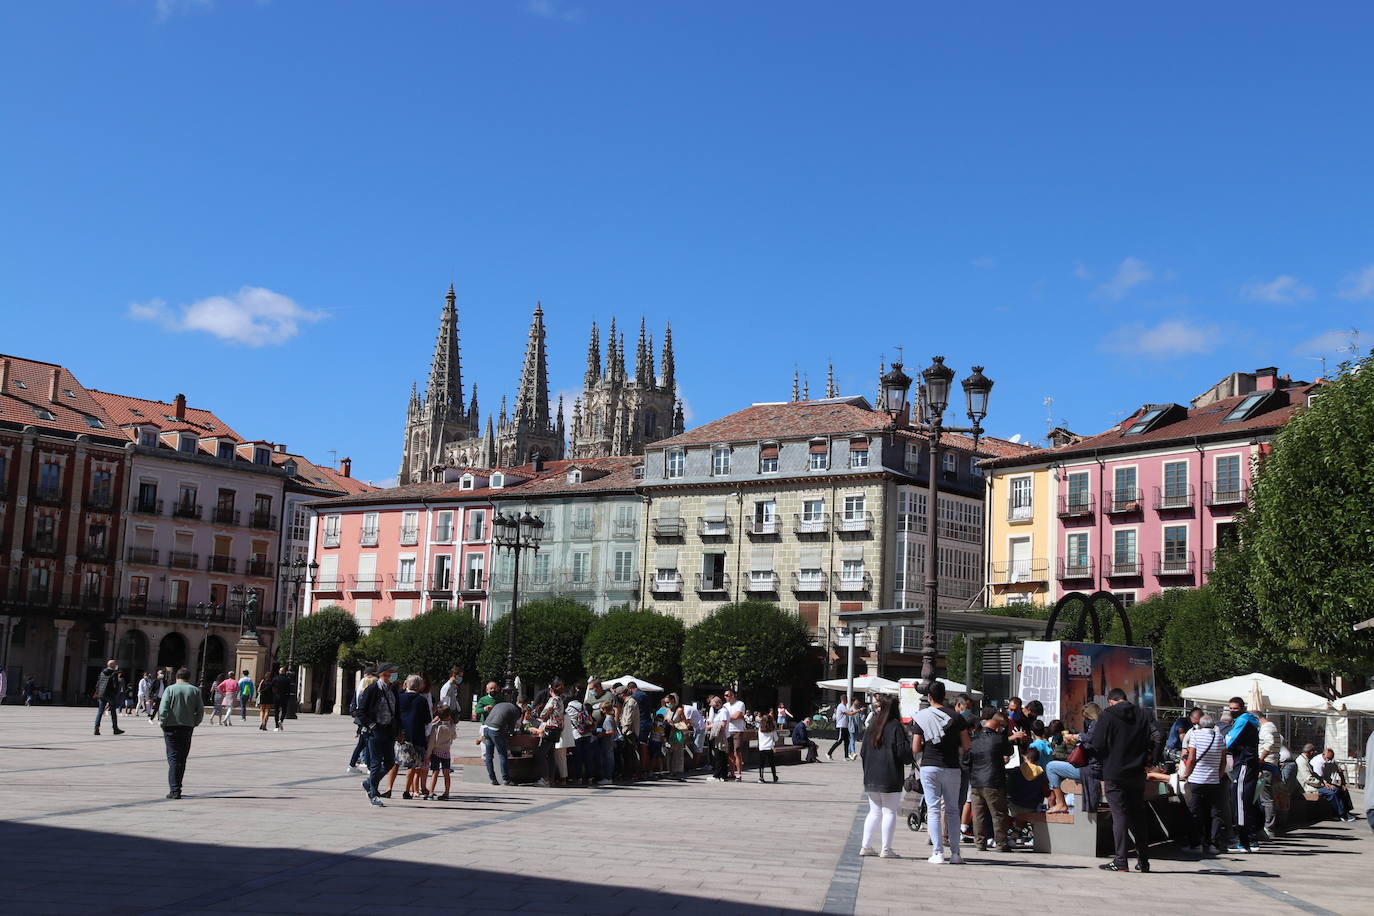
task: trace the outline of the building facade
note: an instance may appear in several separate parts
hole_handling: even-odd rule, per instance
[[[1218,550],[1236,537],[1236,513],[1244,507],[1253,471],[1282,425],[1315,394],[1316,385],[1279,377],[1276,369],[1267,368],[1251,373],[1234,373],[1187,406],[1172,403],[1144,405],[1110,430],[1063,447],[984,462],[994,481],[989,513],[1030,516],[1023,522],[1007,524],[1007,563],[1026,557],[1026,551],[1011,553],[1019,537],[1047,545],[1043,557],[1033,545],[1029,552],[1035,577],[1049,577],[1048,601],[1073,592],[1109,591],[1129,606],[1169,588],[1196,588],[1206,583]],[[1030,507],[1025,507],[1021,494],[1032,492]],[[1044,477],[1043,487],[1022,483]],[[1003,548],[994,541],[989,559]]]
[[[1058,532],[1055,514],[1050,509],[1058,493],[1056,476],[1049,470],[1053,458],[1041,457],[1038,461],[988,471],[986,574],[988,607],[997,607],[1025,603],[1041,605],[1053,603],[1055,581],[1050,573],[1057,561]]]
[[[670,326],[665,327],[661,373],[655,374],[654,345],[642,319],[636,353],[634,376],[629,376],[626,369],[623,334],[618,336],[613,318],[607,343],[605,366],[601,362],[599,329],[593,322],[589,344],[583,394],[573,403],[570,458],[583,459],[642,454],[647,444],[681,433],[683,429],[682,407],[676,396],[675,360]]]

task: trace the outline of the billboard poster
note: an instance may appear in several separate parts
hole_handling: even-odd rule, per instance
[[[1045,708],[1044,721],[1060,718],[1070,730],[1079,731],[1083,726],[1082,707],[1091,701],[1106,709],[1108,691],[1118,687],[1125,691],[1127,699],[1153,717],[1155,708],[1155,690],[1153,653],[1150,648],[1067,642],[1028,642],[1025,646],[1018,694],[1024,703],[1038,698]]]

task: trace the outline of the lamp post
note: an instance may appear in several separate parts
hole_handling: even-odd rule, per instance
[[[197,680],[204,698],[206,691],[205,668],[207,658],[208,642],[208,632],[211,618],[215,609],[204,602],[198,602],[191,610],[193,618],[201,622],[203,629],[201,655]]]
[[[290,612],[290,629],[287,667],[295,684],[297,675],[294,665],[294,652],[296,637],[296,627],[299,617],[299,591],[305,580],[308,572],[310,580],[313,584],[320,564],[313,561],[307,565],[302,558],[298,557],[282,570],[281,576],[284,583],[288,585],[287,599]],[[286,718],[296,718],[297,692],[294,688],[287,702]]]
[[[927,435],[930,445],[928,476],[927,529],[925,564],[925,609],[923,619],[921,680],[918,689],[920,693],[927,694],[936,677],[938,609],[939,478],[942,460],[941,436],[945,432],[968,434],[973,437],[975,454],[984,431],[980,424],[986,416],[990,392],[994,383],[983,374],[983,366],[974,366],[971,374],[961,382],[965,393],[967,414],[972,425],[968,427],[944,426],[943,415],[949,404],[950,387],[956,372],[945,365],[943,356],[935,356],[930,366],[921,373],[923,381],[918,390],[917,416],[909,421],[909,427]],[[907,395],[912,379],[902,371],[902,364],[898,361],[882,379],[884,407],[895,419],[906,417]]]
[[[515,689],[515,659],[521,554],[526,551],[538,551],[543,534],[544,521],[528,512],[521,514],[498,513],[493,522],[493,545],[498,549],[510,550],[514,555],[514,564],[512,588],[512,600],[508,633],[505,688],[509,692]]]

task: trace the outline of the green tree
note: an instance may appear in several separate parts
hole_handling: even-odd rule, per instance
[[[1247,624],[1253,611],[1260,645],[1273,644],[1286,660],[1314,670],[1330,684],[1329,674],[1358,675],[1374,672],[1374,642],[1367,633],[1351,630],[1374,609],[1374,355],[1344,366],[1334,381],[1323,386],[1311,406],[1299,409],[1278,434],[1271,453],[1260,464],[1250,491],[1250,506],[1240,521],[1241,574],[1222,578],[1226,599],[1235,605],[1232,626]]]
[[[532,693],[545,685],[556,675],[571,684],[585,677],[582,655],[583,643],[595,616],[589,607],[566,596],[527,602],[519,607],[517,627],[516,669],[526,693]],[[478,654],[477,667],[483,679],[504,682],[510,615],[504,615],[489,624],[487,634]]]
[[[450,668],[457,667],[475,674],[477,659],[484,635],[483,627],[471,614],[458,610],[433,610],[401,624],[398,635],[398,658],[393,660],[407,673],[417,672],[426,675],[433,684],[438,684],[447,678]]]
[[[357,623],[351,613],[336,605],[329,605],[315,613],[298,619],[279,636],[276,654],[279,665],[287,664],[292,645],[292,635],[294,631],[294,659],[297,664],[318,669],[330,666],[337,660],[340,646],[354,643],[360,638],[360,631]]]
[[[740,689],[771,688],[790,684],[795,678],[809,648],[809,629],[798,616],[766,601],[747,601],[722,606],[708,617],[687,630],[682,656],[683,679],[691,684],[736,686]]]
[[[681,676],[681,655],[685,629],[682,620],[647,609],[616,608],[596,619],[586,637],[582,654],[586,671],[605,677],[636,676],[665,687],[679,685]]]

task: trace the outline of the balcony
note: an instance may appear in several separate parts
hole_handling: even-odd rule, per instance
[[[163,515],[163,501],[155,498],[137,499],[131,505],[130,512],[136,514],[159,516]]]
[[[58,488],[45,487],[41,485],[34,490],[33,502],[49,505],[61,505],[64,501],[60,487]]]
[[[80,556],[83,561],[92,562],[109,562],[111,558],[111,552],[108,544],[92,544],[88,543],[80,550]]]
[[[483,596],[487,594],[489,578],[482,572],[470,571],[461,578],[459,593],[464,596]]]
[[[778,574],[773,571],[765,571],[755,570],[750,572],[745,587],[745,592],[756,593],[773,593],[778,591]]]
[[[247,562],[245,568],[245,574],[251,577],[271,578],[274,574],[274,564],[270,561],[264,558],[250,558]]]
[[[1009,503],[1007,513],[1007,521],[1012,522],[1027,522],[1033,520],[1034,514],[1034,508],[1032,503]]]
[[[755,518],[748,523],[748,534],[755,536],[772,536],[780,533],[781,526],[778,520],[775,518],[759,519]]]
[[[1048,560],[1043,558],[1002,561],[994,561],[991,565],[990,585],[1004,585],[1026,583],[1045,583],[1049,581]]]
[[[33,606],[51,606],[55,601],[56,593],[53,589],[51,583],[36,583],[28,581],[25,582],[12,582],[7,594],[9,601],[21,603]]]
[[[138,565],[159,565],[159,551],[155,548],[134,546],[129,548],[128,553],[128,563]]]
[[[1089,579],[1093,577],[1093,560],[1087,557],[1060,558],[1058,565],[1058,580],[1072,580]]]
[[[448,573],[430,574],[428,581],[428,589],[430,592],[451,593],[453,590],[452,575]]]
[[[842,572],[832,573],[833,588],[836,592],[845,593],[867,592],[871,589],[872,579],[871,574],[867,572],[856,574],[846,574]]]
[[[207,570],[211,572],[228,573],[235,573],[237,564],[236,558],[227,556],[211,555],[207,557]]]
[[[322,545],[326,548],[336,548],[340,546],[340,533],[337,531],[326,531],[322,536]]]
[[[697,572],[695,576],[696,584],[695,590],[701,595],[724,595],[730,591],[730,577],[728,573],[723,573],[712,575]]]
[[[1194,574],[1195,568],[1195,558],[1193,552],[1189,551],[1154,552],[1154,574],[1159,577],[1178,576],[1190,576]]]
[[[827,591],[827,582],[824,574],[820,569],[803,571],[795,571],[791,574],[793,591],[799,593],[823,593]]]
[[[420,591],[419,585],[413,574],[404,578],[395,574],[391,574],[389,578],[391,590],[399,592],[416,592]]]
[[[87,498],[85,504],[85,508],[90,511],[103,512],[111,511],[113,507],[113,494],[107,489],[100,489],[92,492]]]
[[[546,574],[539,576],[532,576],[525,578],[521,586],[522,591],[537,592],[541,593],[554,591],[556,587],[556,583],[552,577]]]
[[[335,593],[343,591],[343,577],[336,575],[330,576],[318,576],[314,582],[313,587],[313,592],[330,593]]]
[[[685,521],[679,517],[660,517],[652,520],[653,531],[654,537],[665,538],[679,538],[685,536]]]
[[[682,594],[682,578],[676,571],[669,576],[660,571],[651,581],[651,591],[660,594]]]
[[[240,524],[240,513],[231,506],[224,506],[216,505],[212,511],[212,520],[214,524],[229,526],[236,526]]]
[[[199,520],[203,517],[203,507],[199,504],[188,502],[176,502],[173,506],[172,514],[173,518]]]
[[[485,525],[471,525],[466,529],[465,542],[472,543],[479,543],[485,541],[487,536],[487,530]]]
[[[1206,504],[1211,507],[1230,506],[1244,504],[1246,500],[1246,488],[1237,482],[1233,484],[1219,484],[1209,483],[1205,485],[1205,496]]]
[[[595,525],[593,520],[589,519],[576,519],[571,522],[570,529],[570,534],[573,539],[590,539],[594,536],[595,530]]]
[[[51,556],[57,554],[57,541],[55,535],[51,533],[33,535],[29,540],[28,553],[45,556]]]
[[[1108,514],[1124,514],[1140,511],[1142,499],[1141,491],[1136,488],[1125,488],[1107,491],[1104,506],[1104,512]]]
[[[849,511],[847,510],[840,515],[837,521],[837,530],[841,532],[870,532],[873,525],[873,517],[872,512],[864,510]]]
[[[612,537],[615,539],[633,539],[637,538],[638,523],[634,520],[626,522],[618,519],[613,522],[612,531]]]
[[[374,547],[378,546],[379,540],[379,531],[375,528],[370,529],[363,529],[360,533],[359,545],[366,547]]]
[[[697,534],[702,538],[728,538],[731,534],[731,520],[727,517],[710,518],[706,517],[698,517]]]
[[[602,581],[607,591],[623,591],[636,589],[638,584],[637,577],[630,575],[617,575],[614,570],[607,570],[603,575]]]
[[[418,544],[418,528],[414,527],[403,527],[400,532],[400,538],[399,543],[403,546],[413,546]]]
[[[829,513],[824,512],[817,514],[794,514],[794,531],[797,536],[820,535],[827,535],[829,531]]]
[[[191,552],[174,550],[169,552],[167,565],[171,568],[188,569],[196,569],[199,565],[199,558],[198,554]]]
[[[383,581],[382,577],[375,575],[355,575],[350,577],[350,591],[368,593],[376,593],[381,591]]]
[[[1070,493],[1061,496],[1059,500],[1058,513],[1058,518],[1078,518],[1089,517],[1093,514],[1094,502],[1094,495],[1090,493]]]
[[[1154,487],[1154,508],[1158,511],[1175,511],[1192,509],[1194,504],[1194,491],[1192,486],[1185,486],[1181,487]]]
[[[277,517],[269,512],[254,511],[250,515],[250,520],[249,524],[251,528],[262,530],[275,530],[277,527]]]
[[[454,537],[454,530],[451,526],[436,525],[434,532],[434,543],[439,544],[452,544]]]
[[[1103,556],[1103,568],[1106,575],[1110,578],[1117,578],[1136,577],[1141,575],[1143,571],[1143,564],[1140,554],[1108,554]]]
[[[598,579],[596,575],[591,573],[569,573],[562,579],[562,589],[568,593],[583,593],[592,591],[596,589]]]

